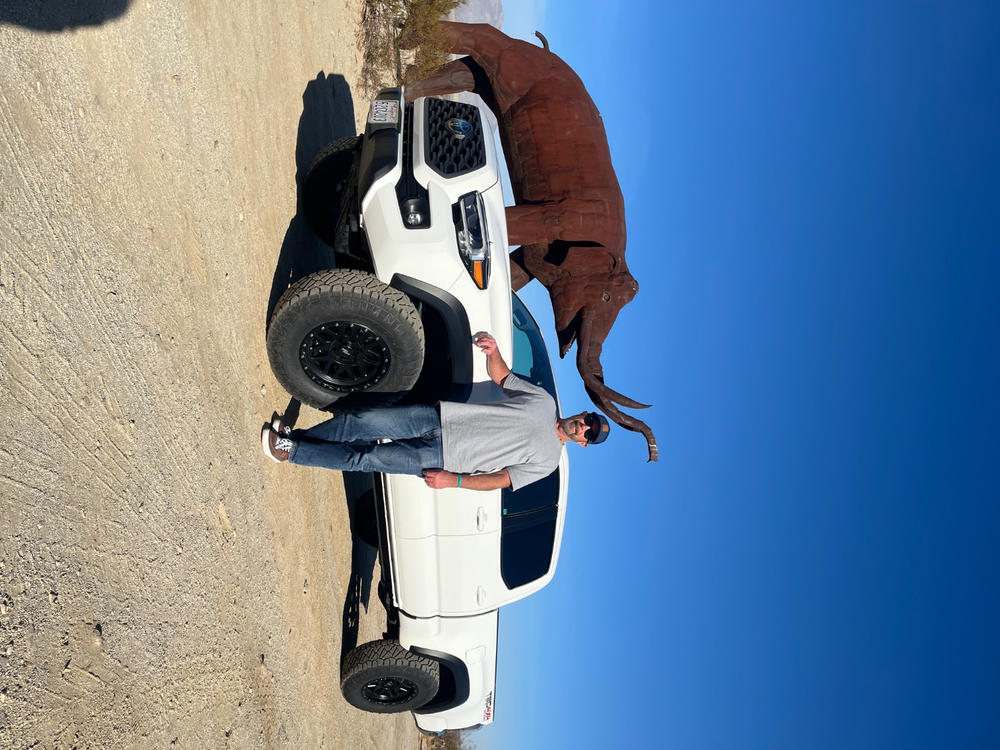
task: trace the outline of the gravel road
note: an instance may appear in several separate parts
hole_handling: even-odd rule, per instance
[[[418,745],[411,716],[381,717],[355,712],[339,695],[339,664],[344,647],[380,636],[385,616],[374,592],[379,573],[372,549],[351,538],[348,494],[338,473],[278,466],[262,457],[257,434],[264,419],[290,405],[266,363],[264,336],[268,310],[291,278],[327,263],[327,252],[296,216],[296,174],[328,140],[354,133],[366,103],[355,87],[361,59],[354,42],[361,2],[79,0],[43,3],[14,0],[0,7],[0,458],[0,748],[47,748],[406,748]],[[323,415],[302,407],[298,424],[317,422]]]

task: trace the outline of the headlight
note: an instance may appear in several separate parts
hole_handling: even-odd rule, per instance
[[[460,256],[478,288],[483,289],[487,288],[489,277],[489,243],[484,203],[479,192],[472,192],[461,197],[453,210],[458,248]]]

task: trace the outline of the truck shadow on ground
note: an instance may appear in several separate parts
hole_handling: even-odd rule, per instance
[[[374,569],[377,553],[376,549],[363,539],[371,533],[361,528],[371,524],[370,511],[373,503],[372,474],[346,471],[343,475],[349,515],[351,520],[352,542],[351,573],[343,607],[342,622],[341,659],[358,644],[358,635],[362,606],[367,614],[371,603],[371,592]]]
[[[55,32],[83,26],[96,26],[124,15],[132,0],[50,0],[44,3],[37,0],[4,0],[0,5],[0,23],[8,23],[40,31]]]
[[[357,645],[362,608],[366,614],[371,606],[372,585],[377,554],[376,548],[369,542],[377,540],[374,511],[373,474],[357,472],[344,472],[343,477],[349,521],[352,534],[351,567],[342,614],[342,641],[341,659]],[[284,424],[293,427],[299,418],[302,403],[292,398],[281,416]]]
[[[334,267],[333,250],[319,239],[308,227],[302,214],[301,185],[302,179],[317,152],[329,143],[343,137],[356,135],[353,98],[349,85],[343,75],[320,72],[317,77],[308,83],[302,95],[303,109],[299,120],[295,153],[297,194],[296,213],[289,223],[281,247],[273,278],[265,316],[265,327],[278,300],[291,283],[313,272]]]

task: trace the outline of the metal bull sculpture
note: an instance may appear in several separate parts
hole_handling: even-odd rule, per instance
[[[603,120],[578,75],[549,49],[545,38],[538,34],[545,48],[509,37],[490,25],[440,22],[446,50],[467,56],[450,62],[433,75],[406,87],[407,98],[471,91],[480,95],[497,116],[516,203],[506,211],[510,244],[522,245],[510,254],[513,289],[518,290],[535,277],[550,291],[561,357],[577,342],[577,365],[589,396],[602,411],[624,428],[644,434],[652,462],[659,457],[653,432],[645,423],[620,411],[616,404],[634,409],[648,407],[605,386],[600,358],[603,344],[621,308],[635,296],[639,286],[628,270],[624,257],[626,240],[624,201],[612,164]]]

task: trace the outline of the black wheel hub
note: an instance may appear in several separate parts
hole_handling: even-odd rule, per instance
[[[342,321],[333,321],[318,326],[308,333],[299,347],[300,363],[306,374],[316,383],[329,390],[345,393],[370,389],[383,380],[389,369],[391,358],[387,344],[381,337],[365,325]]]
[[[416,684],[404,678],[388,676],[371,680],[362,687],[362,694],[367,701],[385,705],[393,705],[407,702],[416,695],[418,689]]]

